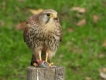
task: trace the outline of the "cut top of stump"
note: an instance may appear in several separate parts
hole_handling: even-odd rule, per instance
[[[57,66],[55,67],[41,68],[40,68],[31,66],[27,68],[27,80],[65,80],[65,69],[66,68]]]

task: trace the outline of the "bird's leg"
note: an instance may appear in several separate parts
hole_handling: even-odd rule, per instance
[[[46,52],[46,56],[45,60],[47,63],[48,59],[48,52]]]
[[[39,60],[42,61],[41,55],[41,51],[39,51]]]
[[[48,52],[46,52],[46,55],[45,62],[48,62]],[[49,64],[50,68],[53,64],[53,62],[49,63]]]
[[[42,60],[41,55],[41,51],[38,52],[39,59],[40,60],[36,59],[37,62],[34,62],[33,65],[33,66],[37,66],[35,67],[39,66],[38,63],[38,61],[41,61]]]

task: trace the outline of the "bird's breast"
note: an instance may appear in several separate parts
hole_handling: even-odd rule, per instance
[[[33,50],[34,49],[39,47],[43,49],[44,48],[51,49],[49,50],[53,51],[57,50],[60,40],[60,35],[59,30],[55,28],[50,28],[54,26],[49,26],[51,27],[43,28],[45,27],[39,28],[34,29],[36,28],[34,28],[30,31],[32,32],[28,32],[31,33],[29,35],[30,39],[29,37],[30,40],[26,43],[30,43],[28,44],[32,45]]]

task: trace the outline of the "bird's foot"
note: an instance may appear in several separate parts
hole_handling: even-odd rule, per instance
[[[33,66],[38,67],[38,65],[35,61],[33,64]]]
[[[54,63],[52,61],[50,64],[49,62],[49,67],[52,67]]]
[[[43,63],[42,62],[42,60],[37,60],[33,62],[32,65],[36,67],[39,67],[39,64]]]
[[[37,60],[37,62],[35,62],[34,61],[33,66],[38,67],[54,67],[53,62],[50,63],[45,61]]]

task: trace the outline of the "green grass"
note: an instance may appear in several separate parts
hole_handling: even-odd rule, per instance
[[[106,5],[106,1],[104,0],[54,0],[51,1],[47,0],[37,0],[39,1],[33,0],[0,0],[0,80],[26,80],[26,68],[29,66],[31,57],[31,52],[27,47],[23,40],[23,35],[22,31],[18,30],[15,29],[15,26],[19,23],[26,20],[32,15],[28,10],[28,8],[34,9],[38,9],[40,8],[45,9],[50,8],[54,9],[58,12],[63,30],[63,40],[57,52],[55,57],[53,58],[53,62],[57,65],[65,66],[66,70],[66,80],[86,80],[86,77],[90,77],[93,80],[102,80],[99,75],[99,69],[106,67],[106,54],[105,56],[106,51],[106,47],[103,46],[103,44],[106,39]],[[70,9],[75,6],[77,6],[81,7],[86,8],[87,12],[84,14],[82,18],[85,18],[87,21],[86,25],[79,27],[75,25],[81,18],[76,18],[76,12],[71,11]],[[97,23],[93,23],[92,16],[94,15],[98,15],[100,19]],[[69,27],[73,29],[73,32],[68,32]]]

